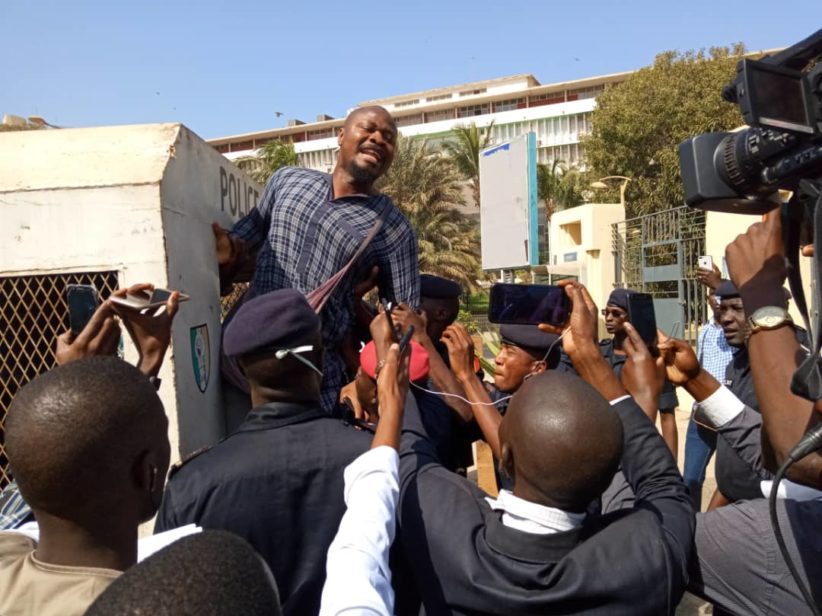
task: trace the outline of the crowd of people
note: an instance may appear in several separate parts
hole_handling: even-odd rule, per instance
[[[142,312],[105,300],[79,335],[63,334],[55,340],[57,367],[33,379],[16,394],[5,422],[5,443],[14,480],[0,498],[0,614],[95,614],[674,614],[686,590],[714,604],[714,614],[814,614],[822,600],[822,454],[814,452],[790,467],[775,509],[800,583],[794,578],[778,547],[768,516],[769,481],[808,428],[822,423],[822,406],[791,393],[792,372],[807,355],[807,336],[789,318],[779,215],[756,224],[727,247],[728,281],[716,271],[702,272],[714,318],[703,328],[696,351],[686,342],[662,335],[650,350],[627,318],[627,289],[614,289],[602,312],[610,339],[598,341],[599,310],[582,283],[561,281],[572,307],[564,325],[502,325],[492,379],[481,370],[470,333],[457,319],[462,290],[456,282],[420,272],[415,234],[405,217],[373,185],[391,164],[398,130],[387,112],[377,106],[352,111],[339,135],[339,154],[333,174],[286,167],[273,175],[258,206],[229,231],[215,225],[216,257],[224,293],[238,280],[250,279],[248,290],[224,321],[221,343],[223,383],[249,398],[246,419],[221,441],[170,466],[169,425],[157,392],[180,296],[175,291],[161,311]],[[467,476],[473,441],[485,440],[495,459],[499,493],[489,495]],[[686,440],[684,480],[676,464],[677,387],[696,400]],[[700,498],[708,459],[715,449],[718,488],[705,512]],[[136,367],[115,356],[123,327],[139,352]],[[153,536],[138,539],[138,527],[156,516]],[[142,284],[114,294],[150,289]]]

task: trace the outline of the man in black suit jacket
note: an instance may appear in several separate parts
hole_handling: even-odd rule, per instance
[[[428,614],[546,614],[550,613],[673,614],[685,587],[694,528],[694,516],[687,493],[669,450],[635,400],[629,397],[600,354],[595,342],[596,308],[584,288],[576,282],[566,285],[574,306],[570,330],[563,340],[565,348],[585,382],[572,375],[549,372],[534,376],[525,383],[513,399],[500,428],[503,467],[514,479],[513,492],[502,491],[496,501],[462,478],[442,468],[413,408],[408,408],[401,450],[399,528],[403,551],[413,575],[416,589]],[[660,366],[652,359],[633,328],[629,326],[628,361],[622,379],[637,400],[656,402],[664,380]],[[619,462],[637,497],[633,508],[602,515],[586,514],[587,507],[609,484]]]
[[[250,382],[253,408],[236,432],[207,451],[191,457],[172,472],[157,519],[155,533],[194,522],[204,528],[230,531],[246,539],[265,559],[276,579],[284,614],[307,615],[318,613],[325,576],[326,555],[346,508],[343,496],[345,467],[371,446],[371,436],[328,416],[321,407],[319,366],[321,355],[320,321],[299,291],[284,288],[249,300],[239,311],[224,335],[225,352],[237,356]]]

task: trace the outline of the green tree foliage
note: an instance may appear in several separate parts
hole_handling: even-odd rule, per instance
[[[257,155],[240,158],[233,162],[253,179],[261,184],[265,184],[274,172],[285,166],[298,166],[299,162],[293,143],[271,140],[258,150]]]
[[[737,62],[744,52],[744,45],[738,44],[732,48],[712,48],[708,53],[691,51],[683,53],[671,51],[659,54],[652,66],[639,70],[622,83],[607,89],[597,100],[597,107],[593,113],[593,131],[583,142],[591,178],[613,175],[623,175],[634,179],[626,187],[626,216],[636,216],[677,206],[683,204],[683,190],[679,171],[678,144],[688,137],[705,132],[729,130],[744,123],[735,105],[723,101],[720,90],[734,77]],[[615,187],[613,199],[618,200],[618,187]]]
[[[470,185],[475,205],[479,208],[480,200],[479,157],[480,151],[490,146],[492,141],[492,131],[494,122],[484,129],[480,129],[473,123],[466,126],[459,125],[454,127],[448,140],[443,143],[442,150],[453,162],[461,175]]]
[[[583,174],[575,167],[569,167],[561,160],[555,160],[548,164],[537,164],[537,177],[538,199],[545,203],[547,217],[550,218],[556,211],[579,205],[584,202],[583,189]]]
[[[418,238],[420,266],[421,271],[438,275],[458,281],[466,291],[477,291],[477,279],[480,275],[479,231],[476,223],[467,218],[455,208],[464,204],[462,177],[450,159],[428,147],[426,141],[400,137],[397,142],[393,164],[385,175],[379,180],[378,189],[390,196],[405,215],[415,230]]]

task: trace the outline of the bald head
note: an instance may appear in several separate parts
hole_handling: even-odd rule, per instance
[[[344,128],[351,128],[358,119],[368,116],[382,119],[389,123],[396,131],[396,125],[393,118],[390,114],[384,107],[376,105],[371,105],[369,106],[359,107],[351,111],[346,118],[344,125]]]
[[[547,371],[527,379],[513,398],[500,427],[503,466],[514,478],[514,493],[530,501],[570,511],[583,511],[591,501],[600,495],[610,483],[620,461],[623,443],[622,423],[606,400],[582,379],[570,374]]]
[[[61,366],[35,378],[18,392],[9,409],[5,424],[5,436],[10,465],[23,497],[33,509],[82,524],[94,522],[95,516],[112,515],[125,511],[138,518],[147,518],[153,515],[168,465],[169,451],[166,420],[162,405],[151,383],[137,369],[115,357],[91,357]],[[136,475],[141,464],[146,466],[156,478],[156,500]]]
[[[208,530],[180,539],[128,570],[102,593],[87,611],[88,616],[177,616],[183,614],[207,614],[215,616],[258,615],[276,616],[281,613],[276,583],[266,563],[245,540],[228,532]]]

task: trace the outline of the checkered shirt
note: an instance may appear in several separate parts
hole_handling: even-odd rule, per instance
[[[0,530],[11,530],[17,528],[26,522],[33,520],[33,516],[32,511],[22,497],[17,486],[16,482],[13,481],[0,492]]]
[[[231,234],[248,242],[251,250],[259,252],[252,284],[257,294],[284,288],[295,288],[307,294],[343,268],[369,232],[383,208],[388,208],[383,225],[366,250],[332,294],[322,312],[322,335],[326,351],[323,362],[323,407],[329,411],[336,408],[339,390],[346,381],[344,363],[337,350],[354,321],[352,290],[353,282],[364,278],[374,264],[380,267],[379,287],[381,296],[396,302],[403,302],[415,307],[419,305],[419,270],[416,235],[406,218],[386,195],[354,195],[333,199],[331,175],[317,171],[295,167],[280,168],[271,178],[257,206],[233,227]]]
[[[733,348],[728,344],[721,326],[712,320],[704,325],[700,331],[698,338],[698,360],[703,368],[721,383],[725,382],[726,369],[733,356]]]

